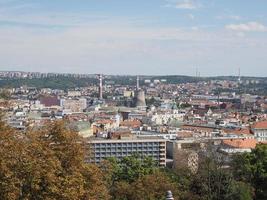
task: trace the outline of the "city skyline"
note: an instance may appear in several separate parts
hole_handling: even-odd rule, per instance
[[[238,75],[238,68],[241,68],[241,76],[267,76],[266,67],[267,59],[265,55],[267,51],[267,18],[266,13],[267,3],[261,0],[244,2],[240,0],[219,2],[214,0],[149,0],[144,2],[140,0],[132,1],[115,0],[111,1],[65,1],[59,0],[46,2],[29,0],[22,1],[12,0],[0,0],[0,70],[30,71],[91,74],[103,73],[108,74],[151,75],[187,75],[194,76],[197,68],[201,76]]]

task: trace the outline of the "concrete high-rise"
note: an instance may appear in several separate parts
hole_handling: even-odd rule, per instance
[[[148,156],[152,158],[159,166],[166,167],[166,140],[162,139],[155,138],[151,138],[147,137],[148,138],[144,138],[110,139],[91,139],[87,144],[90,150],[89,153],[86,157],[86,162],[93,163],[100,163],[104,160],[110,157],[115,157],[113,158],[121,159],[124,157],[132,155],[136,153],[143,157]]]

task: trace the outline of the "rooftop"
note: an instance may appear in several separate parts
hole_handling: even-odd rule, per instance
[[[265,121],[260,121],[253,124],[252,127],[252,128],[257,129],[267,129],[267,120],[263,120]]]
[[[223,140],[223,144],[230,146],[234,148],[240,148],[245,149],[250,148],[252,149],[256,147],[257,141],[256,139],[226,139],[228,140]]]

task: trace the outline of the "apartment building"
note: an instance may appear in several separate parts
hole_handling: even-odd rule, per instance
[[[157,162],[159,166],[166,166],[166,140],[162,139],[154,138],[130,138],[132,139],[126,138],[128,139],[93,139],[88,142],[90,152],[87,158],[87,162],[99,163],[105,159],[110,157],[114,157],[120,159],[124,157],[129,156],[136,153],[142,157],[148,156],[153,158]]]

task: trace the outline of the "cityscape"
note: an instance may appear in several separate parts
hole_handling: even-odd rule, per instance
[[[267,2],[257,0],[253,3],[241,1],[184,0],[126,1],[119,0],[103,1],[66,1],[60,0],[43,2],[30,0],[23,2],[15,0],[0,0],[0,200],[185,200],[267,200],[267,76],[266,71],[267,33]]]
[[[267,79],[251,77],[200,77],[164,76],[164,78],[155,76],[113,76],[101,74],[86,75],[82,74],[59,74],[51,73],[47,74],[26,72],[0,72],[1,96],[1,111],[5,113],[3,119],[6,124],[21,134],[26,134],[28,130],[39,129],[57,121],[64,121],[68,129],[77,132],[85,143],[86,148],[84,162],[99,165],[106,160],[113,158],[121,160],[130,156],[138,156],[142,159],[151,158],[155,165],[161,168],[167,168],[178,170],[186,167],[193,175],[199,170],[203,157],[209,151],[222,156],[223,167],[230,168],[233,156],[243,153],[251,153],[259,146],[267,144],[267,104],[266,93]],[[57,87],[56,83],[52,88],[44,88],[42,80],[54,79],[65,83],[65,78],[69,79],[73,78],[77,81],[75,87]],[[22,84],[26,79],[29,86],[25,84],[17,87],[11,88],[6,85],[10,80]],[[78,83],[85,78],[87,82]]]

